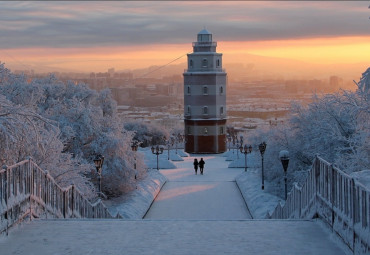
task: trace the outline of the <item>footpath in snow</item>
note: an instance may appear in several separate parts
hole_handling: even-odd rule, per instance
[[[265,221],[253,220],[231,221],[163,220],[96,220],[92,221],[82,220],[51,220],[47,221],[33,221],[10,233],[9,237],[0,241],[0,255],[21,254],[34,255],[47,254],[64,255],[68,254],[79,255],[96,255],[107,254],[111,255],[134,254],[146,255],[153,254],[188,255],[219,255],[230,254],[237,255],[241,254],[248,255],[344,255],[343,251],[330,240],[329,235],[322,230],[320,226],[310,221]]]
[[[168,179],[146,216],[145,219],[183,219],[226,220],[247,219],[251,218],[247,207],[235,181],[235,177],[242,173],[243,169],[237,168],[227,168],[228,163],[225,158],[218,155],[194,155],[183,159],[185,160],[176,163],[177,169],[164,169],[159,171]],[[193,167],[194,158],[200,159],[201,157],[206,161],[204,175],[200,175],[199,170],[196,176]]]

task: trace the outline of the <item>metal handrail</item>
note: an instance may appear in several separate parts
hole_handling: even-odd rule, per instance
[[[0,233],[7,232],[9,228],[17,224],[24,219],[32,220],[33,216],[40,217],[63,218],[123,218],[119,213],[115,216],[111,215],[107,208],[100,200],[93,204],[88,201],[79,190],[78,188],[73,185],[63,188],[59,186],[50,174],[42,170],[31,158],[5,168],[0,171]]]
[[[317,216],[327,223],[332,229],[332,231],[337,233],[352,251],[356,254],[368,254],[370,251],[370,241],[369,236],[365,234],[370,232],[370,190],[364,185],[355,181],[352,177],[323,159],[317,156],[314,161],[311,169],[305,182],[302,187],[294,186],[283,207],[279,203],[269,218],[279,219],[298,218],[311,218]]]

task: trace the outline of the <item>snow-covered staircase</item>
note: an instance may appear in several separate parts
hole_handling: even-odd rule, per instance
[[[317,222],[309,221],[283,220],[243,220],[239,221],[185,220],[139,220],[135,221],[115,220],[37,220],[25,223],[21,228],[10,231],[5,243],[0,241],[0,251],[1,255],[14,254],[116,254],[167,254],[171,255],[182,254],[186,255],[193,254],[209,254],[213,255],[222,254],[275,254],[294,255],[298,254],[313,255],[321,254],[330,255],[338,255],[345,254],[341,248],[331,240],[330,236]]]

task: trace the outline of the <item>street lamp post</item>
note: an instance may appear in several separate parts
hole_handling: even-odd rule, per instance
[[[261,161],[262,165],[261,169],[262,173],[262,190],[264,190],[264,153],[266,149],[266,144],[267,143],[263,142],[259,144],[259,148],[261,155]]]
[[[102,168],[104,161],[104,156],[103,156],[99,154],[97,155],[96,156],[94,160],[93,160],[98,174],[99,188],[98,192],[99,196],[102,194],[101,184]]]
[[[168,160],[170,160],[170,147],[171,143],[169,139],[167,142],[168,150]]]
[[[177,153],[177,136],[174,136],[175,152],[176,155]]]
[[[230,134],[227,138],[229,147],[229,151],[230,151],[231,143],[231,137]]]
[[[287,200],[287,172],[289,161],[289,152],[285,150],[281,150],[283,151],[280,151],[279,156],[284,170],[284,174],[285,190],[285,200]]]
[[[234,138],[233,136],[232,141],[233,147],[232,145],[233,150],[233,154],[234,154],[235,148],[235,136]]]
[[[157,157],[157,169],[159,172],[159,164],[158,159],[159,155],[163,153],[163,147],[159,147],[158,145],[154,148],[152,145],[151,149],[152,153],[156,155]]]
[[[240,140],[236,139],[236,147],[237,155],[237,159],[239,159],[239,150],[238,149],[240,145],[239,146],[239,141]]]
[[[239,147],[241,154],[242,152],[245,156],[245,173],[247,170],[247,154],[252,152],[252,147],[250,144],[249,147],[246,143],[243,148],[243,146],[241,146]]]
[[[134,153],[134,168],[136,171],[136,153],[138,148],[138,144],[137,141],[133,141],[131,146],[132,150]]]

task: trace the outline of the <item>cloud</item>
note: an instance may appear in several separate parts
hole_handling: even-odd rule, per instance
[[[145,2],[126,1],[118,2],[91,2],[87,1],[77,2],[68,1],[64,2],[55,1],[35,2],[6,2],[0,2],[0,44],[3,49],[17,48],[50,47],[56,48],[91,47],[97,47],[185,43],[196,39],[196,33],[205,26],[214,34],[214,38],[219,41],[242,41],[291,39],[318,37],[353,36],[369,35],[368,29],[369,21],[368,4],[364,2],[307,2],[303,1],[295,2],[256,2],[244,1],[232,2],[228,1],[182,2],[159,1]]]

